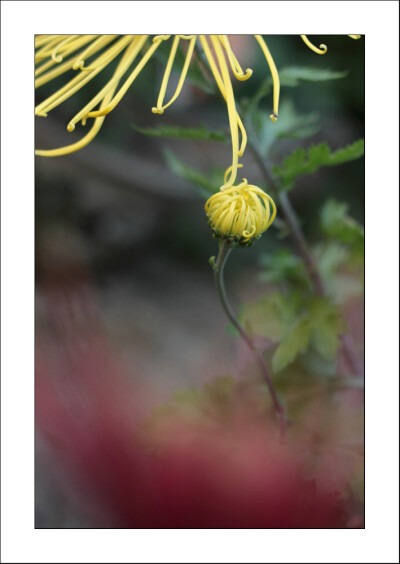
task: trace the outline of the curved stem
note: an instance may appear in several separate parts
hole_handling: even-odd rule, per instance
[[[234,314],[226,295],[224,280],[224,268],[228,257],[232,249],[230,242],[226,240],[220,242],[219,254],[217,258],[210,261],[214,271],[214,275],[216,284],[223,308],[227,316],[254,355],[258,366],[268,387],[273,403],[275,412],[279,419],[281,427],[281,434],[284,435],[286,424],[284,415],[284,411],[279,401],[272,381],[270,373],[264,361],[262,354],[254,342],[240,324]]]

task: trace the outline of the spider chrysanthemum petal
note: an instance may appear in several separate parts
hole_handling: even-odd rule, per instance
[[[241,184],[221,190],[209,198],[204,206],[211,228],[216,237],[229,238],[243,246],[248,246],[270,227],[276,216],[276,207],[271,197],[262,190],[256,186],[248,184],[245,178]]]

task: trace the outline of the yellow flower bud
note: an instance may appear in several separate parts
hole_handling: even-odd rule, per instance
[[[249,246],[267,230],[274,220],[276,215],[276,207],[271,197],[258,187],[248,184],[245,178],[241,184],[220,191],[209,198],[205,205],[205,209],[211,228],[216,237],[229,238],[243,246]]]

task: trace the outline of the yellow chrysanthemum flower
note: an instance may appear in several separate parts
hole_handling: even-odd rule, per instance
[[[149,46],[150,37],[146,35],[115,36],[73,35],[68,36],[46,35],[36,37],[36,48],[35,63],[37,64],[35,86],[40,87],[66,72],[72,70],[77,71],[77,75],[56,92],[38,105],[35,110],[36,115],[46,117],[48,113],[82,88],[118,57],[121,57],[112,77],[94,98],[71,119],[67,126],[68,131],[72,132],[79,121],[84,125],[89,118],[95,119],[92,128],[81,140],[69,146],[53,150],[38,150],[35,154],[43,156],[58,156],[75,152],[87,145],[97,134],[103,123],[105,116],[115,108],[161,43],[170,40],[171,35],[160,35],[153,37]],[[247,138],[245,129],[236,108],[229,68],[238,80],[246,80],[252,75],[252,69],[243,71],[231,47],[228,36],[224,35],[176,35],[173,39],[156,106],[152,108],[153,113],[161,114],[178,98],[183,86],[194,51],[197,39],[201,45],[219,89],[227,104],[232,141],[232,160],[231,175],[225,186],[232,186],[236,179],[238,160],[243,154],[246,146]],[[188,41],[186,56],[179,81],[174,94],[166,104],[164,100],[177,49],[181,41]],[[277,120],[279,96],[279,79],[276,67],[266,44],[261,36],[257,34],[256,39],[260,45],[270,67],[274,84],[274,102],[271,117],[273,121]],[[147,50],[142,53],[147,44]],[[241,138],[239,145],[239,131]],[[120,85],[125,76],[125,81]]]
[[[209,198],[205,205],[205,210],[212,230],[215,236],[224,239],[229,239],[243,246],[249,246],[269,228],[276,216],[276,207],[271,197],[258,187],[248,184],[247,179],[244,178],[241,184],[221,190]],[[225,177],[230,172],[228,168]]]
[[[87,84],[111,64],[119,60],[112,76],[104,86],[69,122],[67,128],[72,133],[77,123],[86,124],[87,120],[94,119],[91,130],[80,140],[66,147],[50,150],[37,150],[35,154],[43,156],[59,156],[75,152],[89,144],[99,132],[106,115],[116,107],[152,56],[162,43],[170,40],[172,35],[158,35],[151,38],[147,35],[38,35],[35,39],[35,87],[37,88],[55,79],[68,71],[76,71],[76,75],[57,91],[36,106],[34,114],[44,117]],[[243,156],[246,147],[247,137],[245,129],[237,111],[229,69],[238,80],[247,80],[252,74],[252,70],[248,69],[244,72],[232,49],[227,35],[174,35],[156,106],[152,108],[153,113],[162,114],[178,97],[184,84],[197,41],[202,48],[218,87],[227,105],[232,143],[232,163],[229,169],[230,173],[221,189],[232,187],[236,181],[239,158]],[[272,121],[277,121],[280,86],[278,72],[269,50],[261,35],[254,36],[261,47],[272,75],[273,85],[273,110],[270,116]],[[181,41],[188,43],[185,60],[175,92],[169,101],[165,103],[165,95],[178,47]],[[321,54],[326,51],[326,46],[321,45],[319,50],[303,35],[303,39],[312,50]]]

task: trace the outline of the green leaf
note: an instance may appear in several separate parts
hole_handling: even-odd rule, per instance
[[[274,123],[271,122],[266,111],[261,110],[259,106],[250,106],[246,113],[247,117],[246,122],[250,133],[255,139],[258,149],[262,156],[266,156],[271,153],[278,139],[300,139],[309,137],[315,134],[319,129],[319,116],[315,112],[304,115],[300,115],[296,111],[292,101],[289,99],[281,101],[278,120]]]
[[[237,381],[230,375],[221,375],[203,386],[202,388],[195,388],[181,389],[175,392],[165,405],[163,404],[155,408],[145,424],[150,430],[158,427],[165,428],[169,421],[173,421],[177,418],[184,418],[190,421],[225,420],[229,415],[230,410],[236,405],[236,393],[238,385]]]
[[[283,101],[280,106],[279,117],[276,123],[270,125],[274,128],[276,136],[279,139],[287,138],[298,139],[305,138],[315,134],[319,129],[319,117],[318,113],[314,112],[302,115],[297,112],[293,104],[292,100],[288,99]]]
[[[288,248],[283,248],[272,254],[266,254],[261,257],[261,265],[263,266],[263,270],[260,276],[261,280],[273,283],[280,284],[296,283],[300,284],[304,287],[309,285],[309,280],[304,263],[301,259]]]
[[[334,377],[336,373],[337,363],[335,357],[331,358],[322,357],[314,348],[309,348],[304,354],[300,355],[299,360],[299,364],[306,370],[308,374],[321,378],[328,379]]]
[[[291,290],[285,294],[272,293],[244,306],[240,318],[240,322],[251,326],[251,333],[268,339],[278,344],[272,358],[272,365],[275,373],[279,372],[289,365],[301,354],[300,361],[306,363],[315,374],[325,376],[333,374],[335,367],[334,363],[339,341],[339,335],[344,331],[344,326],[339,308],[333,304],[329,298],[319,298]]]
[[[131,123],[131,127],[136,131],[147,136],[154,137],[174,138],[196,140],[221,141],[225,142],[227,139],[223,133],[209,130],[203,125],[196,128],[184,128],[166,125],[155,128],[142,128]]]
[[[175,173],[179,177],[183,178],[199,189],[200,192],[203,197],[207,198],[216,192],[221,184],[223,179],[223,172],[219,170],[215,169],[208,175],[206,175],[179,160],[170,150],[166,149],[164,151],[164,156],[167,164],[171,171]]]
[[[309,320],[305,318],[303,318],[290,328],[283,337],[272,358],[272,365],[274,373],[278,373],[295,360],[296,356],[300,353],[305,351],[310,343],[311,333],[311,326]]]
[[[348,215],[348,204],[339,202],[333,199],[329,199],[324,205],[321,212],[321,224],[323,232],[330,237],[345,244],[358,247],[363,253],[364,239],[364,230],[355,220]]]
[[[235,326],[231,323],[228,323],[225,328],[227,334],[231,336],[236,337],[239,335],[238,331]]]
[[[254,302],[243,306],[240,318],[243,325],[250,325],[252,333],[267,338],[274,340],[278,340],[281,338],[284,326],[283,321],[283,308],[282,297],[278,294],[271,294],[262,298]]]
[[[330,69],[324,68],[304,67],[293,66],[289,67],[284,67],[279,70],[280,86],[285,86],[294,87],[299,85],[301,81],[308,81],[315,82],[333,80],[346,77],[348,73],[347,71],[335,71]]]
[[[312,328],[311,341],[314,348],[321,356],[327,360],[332,360],[336,354],[339,342],[339,335],[344,331],[344,324],[339,309],[326,298],[315,297],[310,301],[309,308],[309,321]]]
[[[332,165],[340,164],[357,159],[364,155],[364,140],[360,139],[352,144],[347,146],[332,153],[331,153],[329,161],[327,164]]]
[[[361,157],[364,153],[364,140],[359,140],[342,149],[332,152],[326,143],[312,146],[307,151],[302,148],[297,149],[283,160],[283,166],[274,166],[273,173],[281,180],[283,188],[288,190],[292,188],[294,180],[301,176],[315,172],[321,167],[335,165],[347,162]]]
[[[272,366],[275,373],[280,372],[289,365],[300,355],[299,360],[308,366],[313,373],[320,376],[331,376],[335,370],[335,364],[340,335],[344,330],[344,325],[339,307],[333,304],[330,298],[311,296],[307,293],[294,291],[290,289],[286,294],[275,293],[264,296],[254,302],[243,306],[240,318],[241,325],[246,325],[246,331],[251,325],[251,334],[264,337],[278,345],[272,357]]]
[[[291,66],[279,68],[279,73],[280,85],[291,87],[299,86],[301,81],[309,81],[314,82],[321,81],[325,81],[343,78],[348,75],[348,71],[336,71],[326,68],[322,68]],[[273,84],[272,77],[268,77],[260,86],[250,101],[251,106],[257,106],[262,98],[263,98],[271,93]]]
[[[333,242],[328,244],[323,243],[314,247],[313,253],[315,257],[320,275],[323,277],[323,281],[329,281],[329,278],[333,278],[339,268],[346,263],[348,256],[348,252],[344,246],[336,242]]]
[[[358,297],[362,297],[364,293],[364,285],[363,276],[360,276],[343,273],[338,273],[335,277],[333,290],[331,292],[335,302],[339,304],[343,304],[347,302],[351,299]]]
[[[265,295],[253,302],[243,305],[240,317],[240,321],[242,325],[251,327],[252,334],[258,335],[274,341],[279,341],[288,329],[294,325],[303,315],[306,300],[304,296],[301,292],[294,292],[292,291],[286,294],[276,293]]]
[[[326,376],[334,374],[334,361],[339,342],[339,335],[343,330],[343,324],[339,310],[327,298],[311,298],[301,319],[287,328],[273,356],[272,363],[274,373],[278,373],[294,361],[300,353],[308,353],[302,355],[302,360],[307,366],[320,375]],[[322,359],[312,355],[309,349],[310,344]]]
[[[318,270],[328,294],[334,299],[335,303],[344,303],[349,299],[356,296],[362,296],[363,292],[362,265],[360,261],[360,257],[356,257],[354,247],[347,247],[335,240],[327,244],[322,243],[314,247],[313,252]]]
[[[328,200],[321,210],[321,228],[330,243],[317,247],[316,260],[325,284],[330,294],[334,296],[337,302],[342,303],[352,297],[362,295],[363,289],[364,243],[364,228],[348,215],[348,205],[334,200]]]

